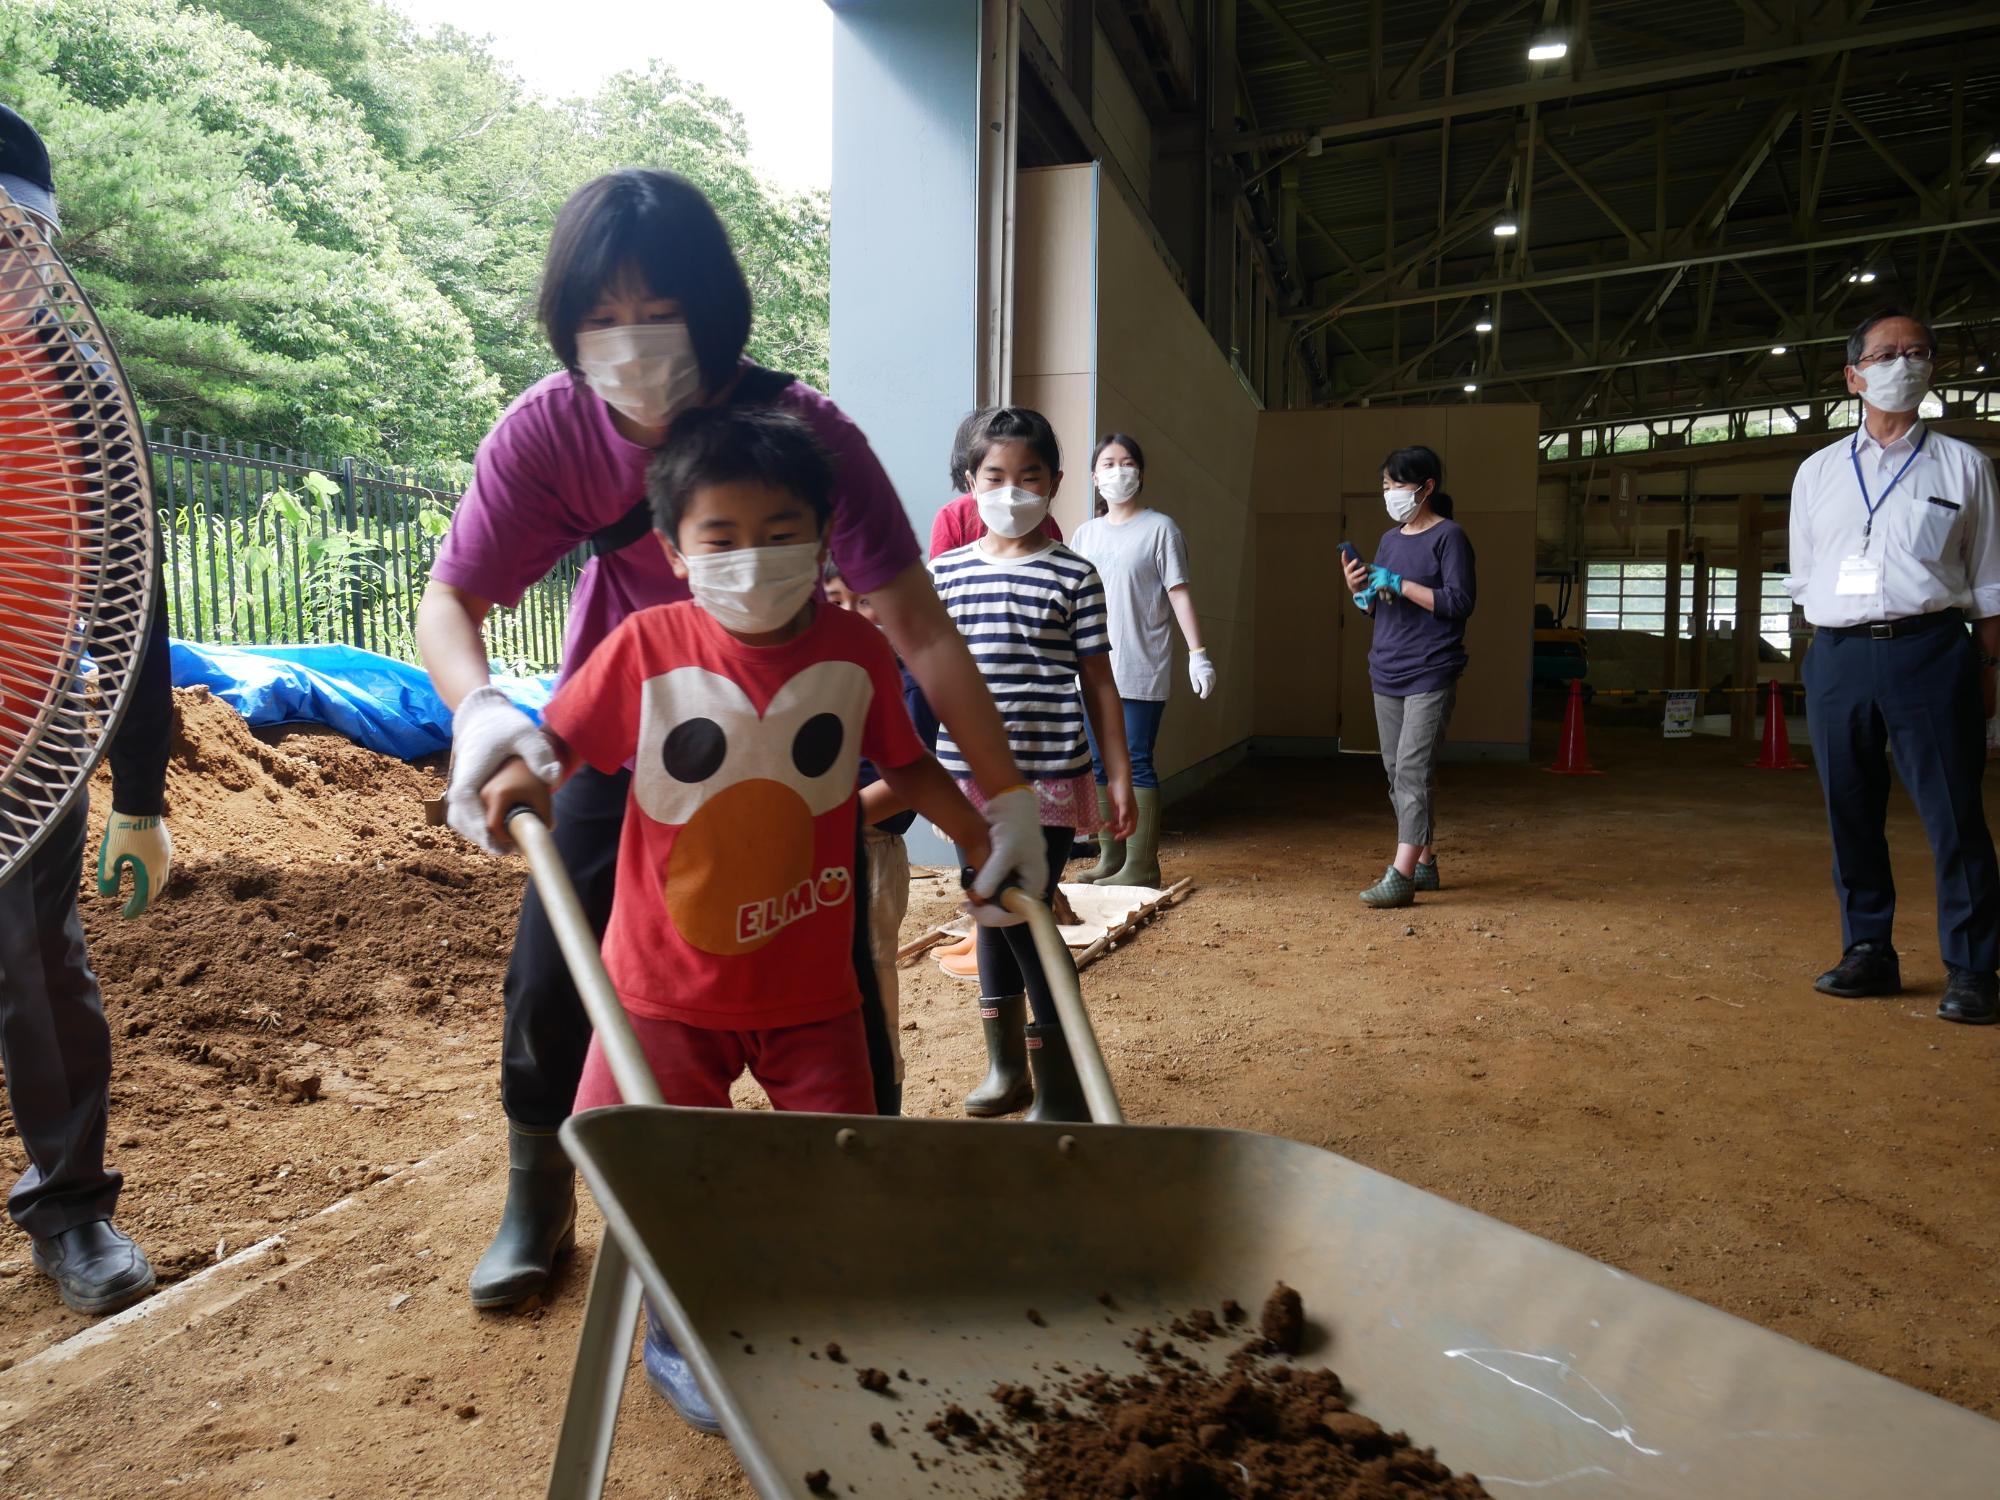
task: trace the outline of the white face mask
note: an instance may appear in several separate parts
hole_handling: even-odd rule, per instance
[[[1899,356],[1896,360],[1871,366],[1862,371],[1867,403],[1882,412],[1899,413],[1916,410],[1929,387],[1932,368],[1930,361]]]
[[[976,500],[981,519],[988,530],[1000,536],[1012,539],[1023,537],[1034,531],[1048,514],[1050,499],[1025,489],[1008,485],[978,493]]]
[[[701,393],[702,374],[685,322],[626,326],[581,332],[577,339],[577,364],[590,388],[610,406],[640,426],[661,427]]]
[[[1413,488],[1394,488],[1383,491],[1384,503],[1392,519],[1399,524],[1408,522],[1419,508],[1418,490]]]
[[[726,629],[745,634],[764,634],[783,628],[801,611],[821,577],[821,544],[817,541],[789,545],[736,549],[717,553],[684,554],[690,590],[695,601]]]
[[[1137,495],[1142,483],[1142,476],[1136,466],[1121,465],[1097,472],[1097,489],[1106,501],[1113,504],[1120,504],[1128,502]]]

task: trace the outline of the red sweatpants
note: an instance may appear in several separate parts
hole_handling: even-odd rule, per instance
[[[667,1104],[676,1106],[730,1108],[730,1088],[746,1067],[780,1111],[870,1115],[875,1112],[874,1091],[861,1013],[858,1009],[828,1021],[799,1026],[749,1031],[710,1030],[670,1020],[628,1016]],[[592,1038],[574,1106],[579,1111],[623,1103],[597,1038]]]

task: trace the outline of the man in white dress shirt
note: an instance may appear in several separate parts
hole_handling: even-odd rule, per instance
[[[1827,805],[1845,956],[1815,987],[1845,999],[1896,994],[1902,979],[1892,937],[1895,897],[1885,826],[1889,751],[1924,824],[1935,860],[1939,942],[1948,978],[1937,1013],[1943,1020],[1986,1025],[1998,1019],[1995,971],[2000,965],[2000,873],[1981,801],[1985,722],[1993,710],[1995,657],[2000,655],[2000,510],[1992,461],[1968,444],[1928,428],[1916,415],[1930,380],[1937,342],[1925,323],[1900,311],[1884,311],[1860,325],[1847,341],[1846,388],[1863,400],[1862,429],[1808,457],[1795,478],[1790,515],[1791,571],[1785,586],[1817,630],[1804,669],[1811,739]]]

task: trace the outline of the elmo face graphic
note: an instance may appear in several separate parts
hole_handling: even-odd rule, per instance
[[[740,684],[699,667],[684,667],[647,681],[632,794],[653,821],[679,829],[662,876],[662,896],[682,938],[701,951],[727,956],[754,952],[790,923],[849,896],[851,877],[845,868],[821,868],[816,856],[822,818],[839,815],[854,791],[862,728],[873,689],[867,670],[855,662],[833,661],[808,666],[783,684],[760,712]]]

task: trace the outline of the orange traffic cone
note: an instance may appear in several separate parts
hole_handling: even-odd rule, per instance
[[[1792,759],[1787,725],[1779,682],[1772,678],[1766,700],[1761,756],[1750,765],[1756,769],[1779,771],[1796,771],[1809,769],[1808,765]]]
[[[1583,715],[1583,682],[1579,679],[1571,679],[1570,688],[1557,764],[1543,769],[1552,774],[1582,776],[1604,775],[1590,764]]]

